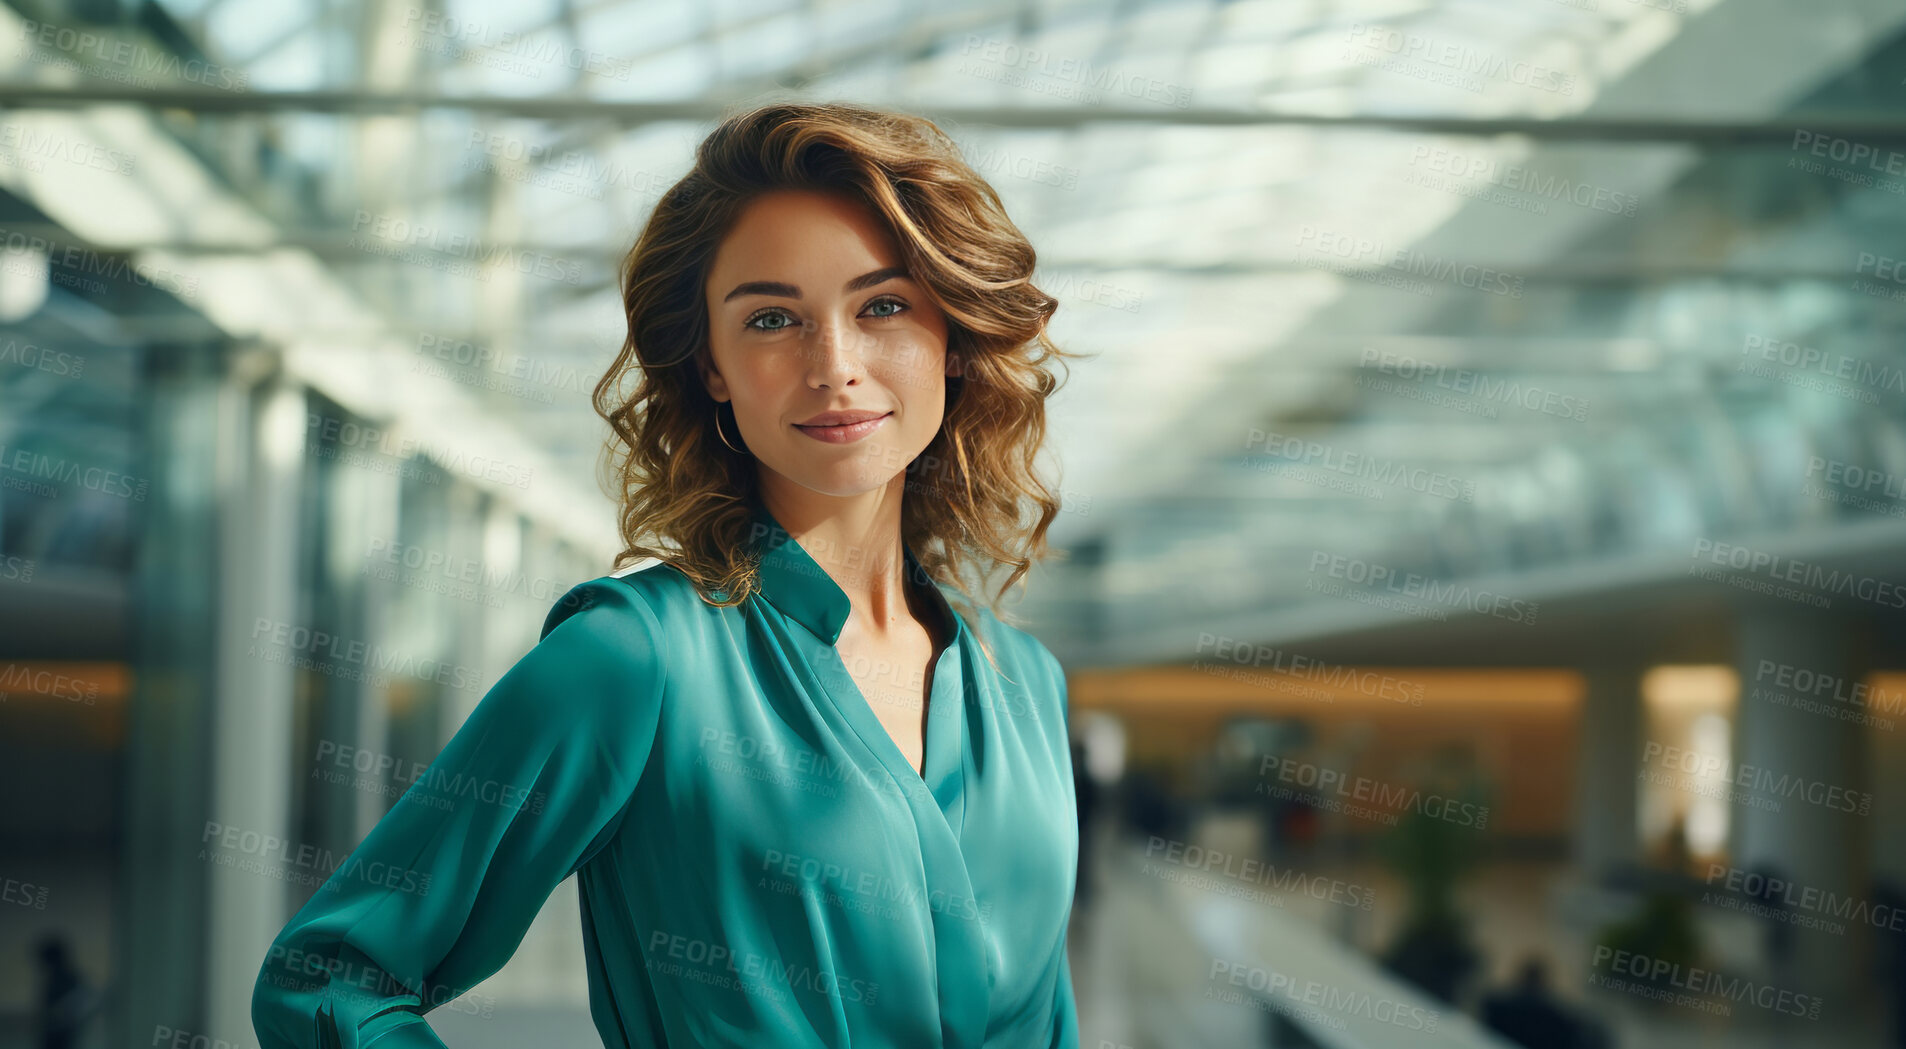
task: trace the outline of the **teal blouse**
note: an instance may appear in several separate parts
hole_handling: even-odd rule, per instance
[[[443,1049],[423,1014],[462,994],[505,964],[557,883],[577,875],[591,1014],[606,1047],[905,1047],[1077,1047],[1079,1037],[1065,940],[1078,857],[1065,679],[1057,661],[1037,639],[977,610],[999,668],[994,669],[936,581],[932,598],[954,633],[932,671],[922,773],[916,772],[876,716],[834,647],[850,614],[848,596],[763,508],[754,513],[763,556],[761,590],[733,608],[707,606],[684,575],[667,564],[578,584],[548,613],[539,642],[498,680],[426,770],[281,931],[268,952],[255,985],[251,1017],[262,1049]],[[908,572],[925,579],[912,548],[905,549]]]

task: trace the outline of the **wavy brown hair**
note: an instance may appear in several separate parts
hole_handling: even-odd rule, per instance
[[[620,568],[648,556],[673,566],[692,581],[705,602],[723,607],[739,603],[759,588],[758,562],[748,532],[759,494],[755,459],[732,450],[716,435],[716,407],[699,374],[710,353],[705,283],[718,248],[746,205],[766,191],[789,188],[848,194],[872,207],[893,232],[907,269],[947,316],[949,374],[944,422],[933,442],[908,466],[901,531],[929,576],[955,590],[968,621],[978,625],[966,577],[982,583],[1005,565],[1011,572],[987,604],[1004,621],[998,602],[1047,551],[1046,532],[1060,509],[1058,498],[1034,467],[1046,430],[1045,401],[1062,383],[1045,365],[1076,355],[1053,344],[1045,330],[1059,303],[1032,283],[1036,252],[1009,218],[995,190],[964,161],[954,140],[928,119],[849,104],[781,102],[730,115],[698,146],[694,168],[662,196],[618,272],[629,330],[618,356],[595,388],[592,403],[614,432],[604,449],[619,493]]]

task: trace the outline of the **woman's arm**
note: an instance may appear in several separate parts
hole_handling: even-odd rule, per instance
[[[444,1049],[422,1014],[465,992],[506,963],[555,886],[584,864],[612,837],[647,760],[656,730],[662,696],[661,627],[641,595],[617,580],[596,580],[574,587],[549,613],[539,642],[490,689],[426,771],[297,913],[272,944],[255,985],[251,1016],[262,1049],[357,1049],[375,1040],[377,1049]]]

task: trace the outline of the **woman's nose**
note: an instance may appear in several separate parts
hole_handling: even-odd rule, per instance
[[[809,381],[816,386],[835,387],[858,381],[865,369],[866,336],[853,326],[827,319],[804,321],[803,346]]]

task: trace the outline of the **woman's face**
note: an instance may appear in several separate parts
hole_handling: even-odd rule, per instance
[[[713,365],[702,373],[712,397],[733,406],[734,420],[722,419],[723,433],[759,460],[764,488],[786,481],[825,495],[851,496],[903,482],[903,471],[939,433],[945,406],[947,319],[921,286],[907,276],[895,242],[877,212],[851,197],[800,190],[775,190],[752,200],[718,248],[706,287]],[[829,412],[874,417],[871,425],[826,428]]]

